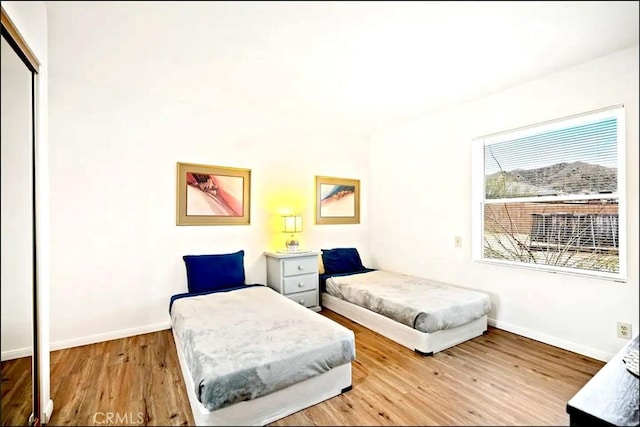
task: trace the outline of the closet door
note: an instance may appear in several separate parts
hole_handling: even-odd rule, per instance
[[[34,373],[34,358],[35,333],[34,322],[35,263],[34,216],[34,194],[33,75],[5,36],[3,27],[1,46],[1,154],[1,193],[0,247],[1,255],[1,324],[2,382],[1,425],[29,425],[31,415],[38,405],[37,392],[37,372]]]

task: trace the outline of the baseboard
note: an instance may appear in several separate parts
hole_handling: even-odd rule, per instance
[[[170,321],[169,321],[133,328],[106,333],[53,342],[50,345],[50,351],[54,351],[112,340],[168,329],[171,327]],[[4,351],[1,354],[1,361],[6,361],[28,356],[32,355],[32,347],[28,347],[19,349]]]
[[[43,416],[44,418],[45,419],[41,420],[42,424],[46,424],[50,421],[53,411],[54,407],[53,400],[49,400],[46,405],[45,408]]]
[[[491,326],[570,351],[590,357],[605,362],[612,358],[613,354],[605,352],[564,340],[497,320],[489,318],[487,323]],[[170,321],[158,323],[144,326],[106,333],[71,339],[58,341],[51,343],[51,351],[59,350],[69,348],[122,338],[169,329],[171,325]],[[31,355],[31,348],[22,348],[20,349],[5,351],[1,353],[1,360],[3,361]]]
[[[32,356],[32,347],[19,348],[21,349],[10,350],[1,352],[0,359],[2,362],[15,359],[23,357]]]
[[[561,339],[534,331],[510,324],[502,321],[498,321],[494,319],[488,319],[488,325],[529,338],[557,347],[586,356],[605,362],[608,361],[615,355],[598,350]]]
[[[138,335],[154,332],[171,328],[171,323],[168,321],[159,323],[133,328],[88,336],[52,342],[50,346],[50,350],[53,351],[59,350],[91,344]]]
[[[43,414],[43,419],[41,419],[39,425],[44,425],[48,423],[51,418],[51,417],[53,410],[53,401],[49,400],[46,405]],[[32,412],[29,417],[29,424],[32,425],[34,424],[34,416]]]

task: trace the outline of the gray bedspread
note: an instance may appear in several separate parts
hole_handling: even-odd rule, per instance
[[[462,325],[486,315],[491,309],[490,299],[487,294],[436,282],[422,278],[385,271],[379,270],[370,272],[329,278],[326,282],[326,290],[329,294],[372,311],[423,332],[429,333]]]
[[[266,287],[258,286],[238,290],[184,298],[175,301],[171,310],[172,325],[193,380],[197,397],[208,410],[216,410],[244,400],[254,399],[321,374],[355,359],[355,340],[353,332],[339,324],[300,305]]]

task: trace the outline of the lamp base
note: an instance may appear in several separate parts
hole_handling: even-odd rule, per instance
[[[286,242],[286,246],[289,253],[294,253],[298,251],[299,247],[299,243],[297,240],[293,240],[293,239]]]

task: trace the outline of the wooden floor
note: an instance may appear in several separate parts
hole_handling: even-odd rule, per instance
[[[30,356],[8,361],[1,362],[1,377],[2,379],[0,387],[1,393],[0,420],[2,426],[12,426],[29,425],[28,421],[32,411],[31,400],[32,402],[32,358]]]
[[[565,409],[567,401],[605,364],[592,359],[491,327],[487,334],[429,357],[422,356],[326,309],[322,314],[353,330],[356,335],[356,360],[353,364],[353,390],[273,423],[274,426],[305,425],[570,425]],[[50,425],[185,425],[194,424],[170,329],[154,333],[53,352],[51,356],[51,392],[55,408]],[[3,363],[3,388],[5,368]],[[5,408],[3,389],[3,413]]]

